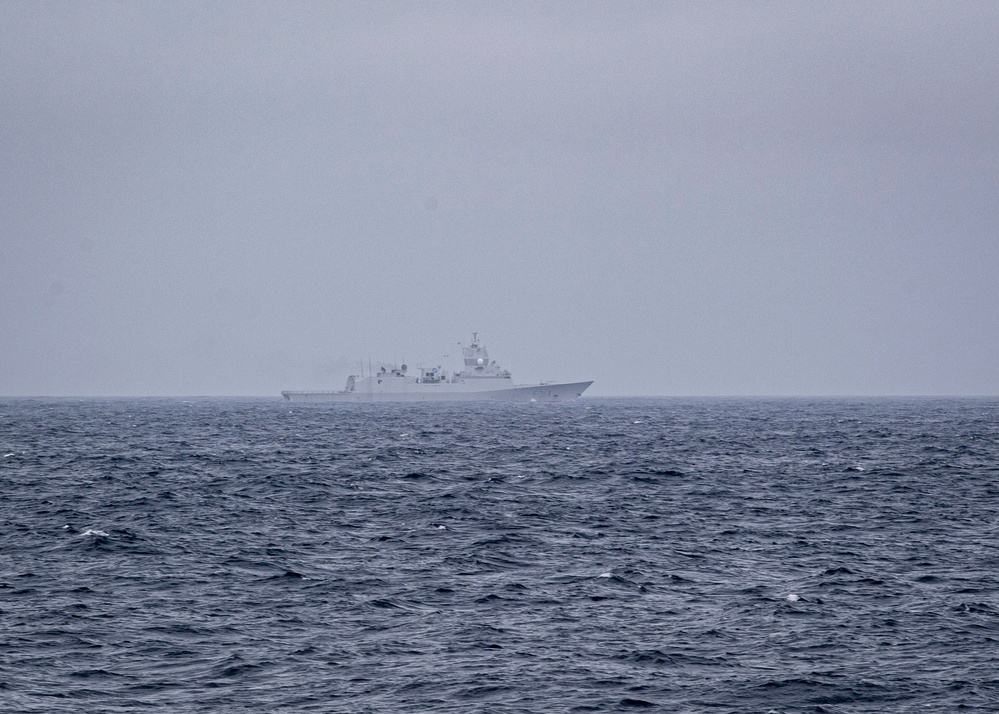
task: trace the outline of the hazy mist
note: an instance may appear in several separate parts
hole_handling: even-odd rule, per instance
[[[281,389],[338,388],[362,360],[434,361],[476,332],[517,382],[594,379],[588,395],[999,394],[999,2],[440,2],[167,2],[5,2],[0,10],[0,395],[277,395]]]

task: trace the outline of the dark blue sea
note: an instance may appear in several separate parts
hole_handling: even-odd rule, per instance
[[[606,400],[586,398],[568,405],[300,405],[274,400],[2,400],[0,409],[0,712],[762,712],[999,712],[999,399],[704,399]]]

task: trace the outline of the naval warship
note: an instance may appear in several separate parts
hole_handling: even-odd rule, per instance
[[[383,367],[379,372],[365,376],[352,375],[348,377],[345,389],[338,391],[281,391],[285,399],[297,402],[390,402],[413,401],[468,401],[489,400],[511,402],[554,402],[576,399],[591,385],[592,381],[565,383],[544,383],[529,385],[514,385],[510,370],[502,369],[494,360],[490,361],[486,347],[478,342],[477,333],[473,333],[471,345],[463,347],[464,369],[450,373],[439,365],[432,367],[419,367],[416,374],[409,373],[406,363],[390,370]]]

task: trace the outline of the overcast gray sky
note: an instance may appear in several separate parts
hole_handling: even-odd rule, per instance
[[[0,9],[0,395],[276,395],[281,389],[340,388],[361,359],[434,361],[476,331],[517,382],[594,379],[593,395],[740,395],[999,394],[999,3],[995,2],[865,2],[4,2]]]

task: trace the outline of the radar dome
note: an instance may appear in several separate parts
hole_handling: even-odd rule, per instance
[[[482,358],[478,358],[477,360],[477,364],[481,366],[482,365],[484,364],[484,359]]]

